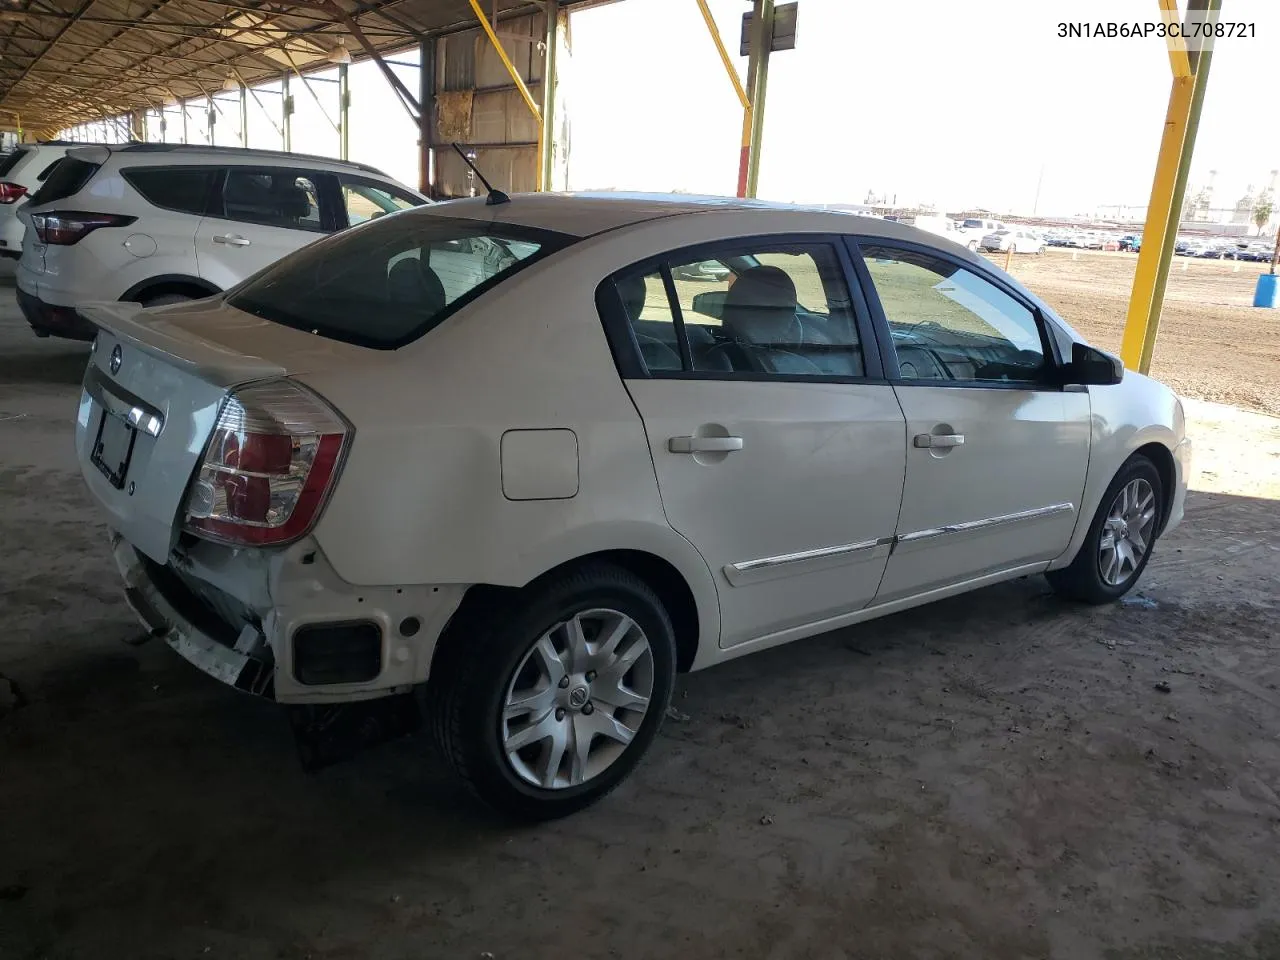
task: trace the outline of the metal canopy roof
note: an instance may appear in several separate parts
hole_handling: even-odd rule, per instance
[[[355,60],[368,55],[349,25],[355,23],[373,48],[385,53],[410,46],[426,34],[447,32],[476,24],[469,0],[247,0],[0,0],[0,122],[14,123],[18,114],[24,128],[48,135],[69,125],[219,92],[231,76],[250,85],[279,78],[283,72],[330,66],[334,49],[343,44]],[[487,15],[532,12],[542,6],[529,0],[481,0]]]

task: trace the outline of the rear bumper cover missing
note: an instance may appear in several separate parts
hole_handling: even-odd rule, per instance
[[[274,699],[274,669],[272,661],[262,654],[267,648],[262,633],[247,624],[231,646],[199,628],[185,616],[155,582],[134,548],[119,534],[113,532],[110,540],[114,558],[124,580],[127,602],[148,629],[194,666],[218,680],[245,692]]]

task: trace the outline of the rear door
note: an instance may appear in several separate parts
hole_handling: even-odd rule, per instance
[[[722,618],[721,646],[731,646],[861,609],[874,597],[888,556],[904,477],[904,421],[892,390],[881,378],[879,359],[864,307],[850,293],[847,258],[837,241],[810,237],[736,241],[677,252],[621,272],[599,298],[628,389],[644,422],[667,519],[700,551],[717,580]]]
[[[906,474],[896,545],[876,601],[886,602],[1056,557],[1067,547],[1074,530],[1088,463],[1090,435],[1090,400],[1087,391],[1056,385],[1056,347],[1035,307],[1009,288],[934,249],[865,240],[856,262],[866,281],[882,340],[890,342],[884,359],[907,422]]]
[[[221,175],[210,212],[199,224],[196,235],[196,255],[201,277],[223,290],[339,227],[339,212],[329,198],[334,195],[331,174],[297,168],[230,166]]]

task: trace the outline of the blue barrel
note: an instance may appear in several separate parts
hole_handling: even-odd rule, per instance
[[[1280,275],[1268,274],[1261,274],[1258,279],[1253,302],[1253,306],[1258,307],[1275,308],[1280,307]]]

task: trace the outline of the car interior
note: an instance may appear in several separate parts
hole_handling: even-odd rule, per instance
[[[848,377],[863,375],[861,352],[852,329],[852,317],[841,318],[848,328],[842,335],[833,336],[833,326],[842,322],[807,309],[798,302],[795,283],[785,270],[744,257],[737,262],[723,261],[733,275],[728,291],[711,291],[693,296],[693,308],[682,312],[693,371]],[[675,321],[643,318],[648,291],[644,274],[634,273],[618,277],[617,286],[644,362],[650,371],[677,371],[683,369]]]

